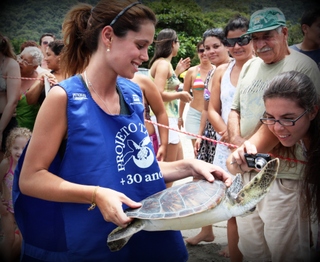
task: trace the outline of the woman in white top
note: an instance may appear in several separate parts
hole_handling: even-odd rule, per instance
[[[234,59],[228,64],[223,64],[217,68],[212,81],[211,92],[217,95],[212,95],[210,98],[208,110],[208,116],[209,120],[216,131],[217,140],[224,142],[229,142],[229,138],[227,130],[227,121],[237,84],[240,72],[244,63],[253,58],[254,54],[252,43],[249,36],[241,36],[247,31],[249,23],[248,19],[238,15],[231,19],[225,28],[226,44],[230,54]],[[227,228],[228,234],[228,247],[221,252],[225,256],[230,256],[231,261],[242,261],[242,256],[237,246],[238,242],[238,238],[237,227],[235,218],[231,218],[228,222]],[[218,165],[228,171],[226,165],[226,161],[230,153],[229,148],[223,144],[217,144],[213,163]]]

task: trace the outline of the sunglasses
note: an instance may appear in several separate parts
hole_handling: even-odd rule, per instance
[[[47,41],[43,41],[42,44],[47,45],[50,43]]]
[[[205,49],[198,49],[198,53],[204,53]]]
[[[251,39],[251,37],[249,36],[242,36],[244,37],[232,38],[227,38],[226,41],[226,46],[229,47],[234,47],[237,43],[240,46],[244,46],[250,43]]]

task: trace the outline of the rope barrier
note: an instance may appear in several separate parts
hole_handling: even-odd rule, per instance
[[[5,76],[2,76],[2,78],[11,79],[15,79],[28,80],[32,81],[37,80],[42,80],[42,78],[34,78],[20,77]]]
[[[237,147],[239,146],[228,143],[227,143],[209,138],[208,137],[195,134],[186,131],[182,131],[182,130],[170,127],[145,119],[145,123],[146,122],[162,127],[178,132],[189,135],[195,137],[207,140],[208,141],[217,144],[221,144],[226,146],[230,148],[239,148]],[[307,164],[307,162],[301,160],[288,158],[274,155],[275,154],[267,153],[272,156],[280,159],[285,161],[294,162],[298,163]]]
[[[185,131],[180,130],[175,128],[170,127],[145,119],[145,122],[148,122],[154,125],[156,125],[162,127],[178,132],[191,136],[203,139],[216,144],[221,144],[226,146],[230,148],[238,148],[238,146],[228,143],[216,140],[211,139],[205,136],[203,136],[195,134]],[[267,153],[274,157],[287,161],[305,164],[308,163],[305,161],[294,159],[278,156],[273,155],[275,154]],[[42,78],[34,78],[20,77],[2,76],[4,78],[14,79],[31,80],[42,80]]]

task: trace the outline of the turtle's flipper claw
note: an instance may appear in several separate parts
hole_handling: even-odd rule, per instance
[[[120,250],[129,240],[132,236],[134,234],[140,231],[144,228],[144,224],[142,220],[136,219],[134,221],[125,228],[121,228],[119,227],[113,230],[109,235],[107,240],[107,244],[109,248],[112,252]]]

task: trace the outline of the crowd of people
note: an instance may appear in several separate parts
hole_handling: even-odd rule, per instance
[[[176,67],[172,66],[172,58],[178,55],[180,45],[178,32],[169,28],[159,31],[155,39],[157,22],[156,14],[141,2],[102,0],[94,7],[88,4],[78,4],[68,11],[62,25],[63,40],[50,33],[43,34],[38,43],[32,40],[22,43],[19,55],[15,54],[8,38],[0,34],[0,140],[1,144],[0,167],[1,190],[0,217],[2,233],[0,244],[1,261],[188,261],[187,244],[196,245],[202,241],[210,242],[215,240],[212,224],[202,228],[200,233],[185,240],[179,231],[138,232],[121,251],[111,252],[106,245],[106,237],[116,226],[125,227],[133,220],[124,213],[124,209],[141,207],[139,201],[172,185],[174,181],[189,177],[209,180],[220,179],[230,186],[235,174],[241,173],[245,184],[260,171],[247,165],[246,154],[268,153],[273,157],[280,157],[280,167],[276,179],[267,195],[249,215],[229,219],[227,223],[228,246],[219,253],[233,261],[311,261],[311,246],[315,247],[320,258],[320,238],[314,243],[311,228],[311,224],[320,222],[320,179],[317,173],[319,169],[320,91],[320,11],[316,9],[306,11],[301,17],[302,42],[289,46],[286,20],[282,11],[274,7],[257,10],[248,18],[238,15],[231,17],[224,28],[208,28],[195,47],[195,56],[199,62],[192,66],[190,57],[181,58]],[[179,130],[188,130],[194,151],[194,159],[184,159]],[[143,62],[150,62],[146,75],[138,74],[138,69]],[[149,60],[148,47],[155,43],[154,56]],[[198,137],[206,136],[212,141]],[[185,78],[178,78],[184,72]],[[184,112],[188,102],[188,112]]]

